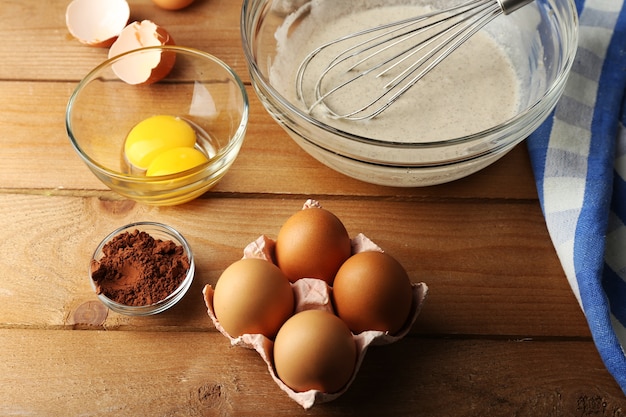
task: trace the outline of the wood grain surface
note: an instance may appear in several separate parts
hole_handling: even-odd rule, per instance
[[[64,13],[69,0],[5,0],[0,7],[0,177],[0,415],[42,416],[136,416],[625,416],[626,398],[601,361],[580,308],[569,287],[549,237],[540,207],[527,151],[523,142],[495,164],[463,180],[427,188],[391,188],[364,183],[331,171],[303,152],[266,113],[251,87],[241,46],[239,23],[241,2],[226,0],[196,0],[192,7],[176,12],[161,11],[148,0],[129,1],[133,20],[150,19],[167,28],[178,44],[209,51],[233,67],[247,84],[251,109],[249,130],[238,160],[217,187],[200,198],[182,206],[161,208],[141,205],[121,198],[98,181],[76,155],[67,138],[64,121],[66,102],[82,76],[106,57],[106,50],[81,45],[66,31]],[[403,264],[414,282],[426,282],[431,289],[425,305],[409,335],[393,345],[370,348],[354,384],[340,399],[305,410],[287,397],[270,378],[266,365],[254,351],[232,346],[210,323],[201,293],[206,284],[214,285],[224,268],[242,256],[242,248],[262,234],[275,238],[281,225],[308,198],[315,198],[341,218],[351,236],[364,233]],[[118,226],[137,221],[161,221],[176,228],[190,241],[198,268],[190,293],[170,311],[151,317],[131,318],[107,310],[96,298],[87,277],[90,256],[101,239]]]

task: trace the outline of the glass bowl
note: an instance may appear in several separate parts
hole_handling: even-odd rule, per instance
[[[298,99],[295,93],[295,69],[288,69],[289,62],[299,62],[315,45],[298,44],[336,29],[335,19],[362,23],[361,15],[356,14],[381,5],[442,7],[458,4],[461,0],[389,0],[383,3],[377,0],[359,0],[345,3],[328,0],[243,0],[241,29],[245,54],[254,89],[267,110],[297,144],[322,163],[344,174],[366,182],[390,186],[407,187],[424,186],[448,182],[472,174],[496,161],[529,135],[548,117],[562,94],[577,49],[578,17],[573,0],[537,0],[508,15],[499,16],[481,30],[492,39],[508,60],[517,85],[516,103],[510,114],[500,120],[486,122],[474,132],[438,136],[406,103],[405,95],[396,103],[405,102],[406,117],[387,124],[389,112],[396,111],[394,106],[372,120],[339,124],[319,116],[320,112],[310,112]],[[448,118],[461,127],[478,119],[477,112],[487,102],[493,106],[493,97],[482,94],[479,100],[457,111],[449,111],[444,107],[436,122],[448,123]],[[420,103],[421,108],[447,106],[448,93],[462,84],[477,85],[475,79],[464,74],[437,92],[428,104]],[[470,55],[468,59],[472,64],[481,64],[485,70],[490,70],[491,59],[481,60]],[[428,81],[428,75],[406,94],[420,94],[420,83]],[[402,134],[391,133],[392,128],[401,124],[405,126]],[[373,136],[374,120],[383,133]],[[474,97],[469,93],[462,93],[464,100]],[[308,24],[307,19],[317,18],[316,24]],[[284,53],[289,50],[294,51],[292,57]],[[373,20],[383,24],[377,15]],[[338,33],[329,36],[336,39]],[[360,123],[360,130],[354,129]]]
[[[189,48],[177,46],[157,46],[138,49],[119,55],[104,62],[90,72],[78,85],[69,100],[66,113],[66,128],[72,146],[91,171],[109,188],[125,197],[151,205],[172,205],[184,203],[201,195],[215,185],[225,174],[236,158],[244,140],[249,114],[249,104],[244,85],[234,71],[212,55]],[[143,120],[156,115],[167,115],[183,119],[194,128],[197,138],[195,147],[207,156],[208,162],[176,174],[152,176],[133,170],[124,154],[125,140],[132,128]],[[165,78],[150,84],[130,84],[119,79],[112,70],[114,65],[152,56],[156,53],[171,56],[175,54],[175,65]]]
[[[182,299],[192,284],[195,272],[195,263],[192,251],[188,243],[180,233],[171,227],[160,223],[150,222],[136,222],[121,227],[115,230],[105,237],[95,250],[89,264],[89,276],[91,284],[99,299],[104,305],[114,311],[125,315],[134,316],[144,316],[158,314],[168,309],[173,306]],[[184,278],[177,288],[170,294],[166,297],[152,304],[138,306],[122,304],[113,300],[102,293],[98,293],[98,286],[93,278],[93,265],[101,261],[105,254],[103,250],[106,244],[119,235],[127,232],[131,233],[135,230],[146,233],[156,240],[171,241],[183,248],[183,252],[186,256],[189,262],[189,267]]]

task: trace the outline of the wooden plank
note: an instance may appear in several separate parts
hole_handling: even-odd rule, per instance
[[[72,37],[65,24],[65,10],[70,1],[63,0],[51,0],[46,2],[34,1],[15,1],[3,2],[3,6],[0,10],[0,21],[4,22],[0,29],[0,38],[8,40],[0,45],[0,80],[35,80],[78,81],[89,71],[107,58],[108,49],[90,47],[82,44]],[[167,30],[178,45],[191,47],[203,50],[217,56],[235,69],[243,79],[249,80],[242,48],[239,28],[240,4],[233,4],[228,0],[199,0],[189,8],[175,12],[163,10],[154,5],[151,0],[136,0],[129,3],[131,7],[131,21],[148,19],[153,21]]]
[[[520,144],[502,159],[486,169],[465,179],[439,186],[416,188],[402,188],[378,186],[350,179],[324,166],[302,151],[273,120],[261,105],[252,88],[248,88],[251,105],[250,122],[247,137],[240,154],[232,168],[212,193],[269,193],[278,194],[376,196],[406,199],[445,198],[536,199],[537,195],[525,144]],[[0,82],[0,91],[14,99],[7,102],[0,114],[0,143],[2,147],[0,168],[1,188],[14,190],[37,189],[44,193],[55,193],[71,190],[108,190],[89,170],[71,146],[65,130],[64,118],[67,101],[76,85],[72,82],[54,83]]]
[[[345,394],[333,402],[317,405],[305,412],[275,385],[269,376],[266,366],[254,351],[231,346],[221,334],[202,332],[166,333],[158,332],[70,331],[2,329],[0,333],[0,414],[49,416],[68,415],[272,416],[295,415],[328,416],[332,415],[527,416],[621,415],[626,406],[623,394],[605,370],[591,341],[515,341],[406,338],[396,344],[369,349],[356,380]]]
[[[224,416],[337,415],[522,416],[621,415],[626,409],[626,399],[598,356],[584,318],[570,290],[548,236],[538,202],[526,147],[522,143],[496,164],[468,178],[441,186],[403,189],[376,186],[345,178],[306,155],[267,114],[250,86],[239,34],[240,3],[227,0],[198,0],[184,11],[161,11],[149,0],[131,1],[132,20],[150,19],[168,29],[178,44],[209,51],[233,67],[247,83],[251,107],[249,134],[236,164],[214,191],[186,205],[167,208],[146,207],[117,197],[94,178],[73,151],[64,131],[65,104],[80,78],[106,58],[107,50],[81,45],[68,34],[63,16],[69,0],[42,1],[7,1],[0,8],[0,37],[8,41],[0,44],[0,90],[5,98],[0,118],[0,305],[0,415],[137,415]],[[240,257],[243,246],[263,233],[275,238],[281,223],[309,197],[317,198],[344,221],[351,235],[364,232],[403,263],[413,281],[425,281],[431,289],[427,302],[409,337],[391,346],[371,348],[352,388],[337,401],[304,412],[271,382],[265,365],[255,352],[233,347],[211,325],[200,293],[205,284],[214,284],[225,267]],[[188,295],[175,308],[154,317],[131,318],[106,311],[97,300],[87,280],[88,261],[99,240],[116,227],[139,219],[158,221],[174,226],[188,238],[195,253],[198,273]]]
[[[431,292],[414,332],[438,334],[474,334],[522,337],[550,336],[589,337],[588,328],[579,310],[549,241],[540,210],[535,204],[470,202],[458,205],[413,202],[324,199],[322,204],[342,219],[352,237],[362,231],[405,266],[412,280],[427,282]],[[0,227],[4,232],[0,245],[0,304],[0,327],[71,328],[85,324],[74,318],[94,296],[86,276],[91,254],[101,239],[116,227],[138,220],[160,221],[175,227],[187,237],[195,253],[198,271],[190,292],[177,308],[156,317],[134,319],[110,313],[107,320],[90,324],[100,328],[165,329],[211,329],[200,293],[205,284],[215,284],[224,268],[241,257],[243,247],[263,233],[275,238],[282,223],[303,204],[304,199],[226,198],[206,198],[175,208],[153,208],[122,201],[107,201],[96,198],[54,197],[2,194],[0,198]]]

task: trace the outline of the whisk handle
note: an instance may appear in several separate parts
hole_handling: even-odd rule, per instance
[[[504,14],[509,14],[518,9],[532,2],[534,0],[497,0]]]

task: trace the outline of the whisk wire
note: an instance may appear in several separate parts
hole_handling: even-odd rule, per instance
[[[301,62],[296,75],[296,94],[305,105],[309,113],[321,105],[333,117],[351,120],[362,120],[376,117],[392,105],[411,88],[459,47],[487,24],[498,16],[507,13],[503,4],[515,10],[533,0],[470,0],[462,4],[438,11],[363,30],[334,40],[315,49]],[[373,88],[371,80],[381,79],[388,75],[391,80],[384,80],[380,92],[364,104],[358,105],[356,109],[343,111],[333,108],[335,104],[328,102],[341,90],[357,82],[362,83],[369,89]],[[323,53],[331,53],[334,48],[347,42],[352,42],[331,58],[312,82],[312,98],[307,99],[304,93],[307,74],[314,59],[323,57]]]
[[[315,86],[315,101],[309,108],[310,112],[318,104],[324,104],[326,109],[333,117],[354,120],[370,119],[384,111],[456,48],[485,24],[479,19],[467,26],[458,25],[463,22],[470,21],[488,10],[490,14],[481,19],[493,19],[501,10],[498,5],[488,1],[481,1],[479,7],[462,7],[463,12],[455,15],[436,15],[437,19],[425,25],[414,28],[415,22],[407,23],[387,34],[392,34],[387,39],[357,50],[343,57],[339,55],[321,74]],[[418,58],[391,80],[384,85],[382,93],[369,102],[348,113],[339,113],[325,102],[327,98],[360,78],[364,77],[377,70],[383,68],[374,78],[380,78],[414,56],[429,48],[432,43],[436,45]],[[410,41],[416,36],[442,25],[451,24],[450,20],[455,21],[450,28],[430,34],[419,42],[413,44],[389,58],[359,72],[325,92],[321,92],[324,81],[334,68],[352,57],[359,56],[367,51],[374,50],[344,70],[347,74],[390,49]],[[378,103],[382,103],[380,107],[369,113],[366,111]],[[393,33],[412,27],[398,35]],[[422,68],[413,79],[406,80]]]
[[[455,38],[468,31],[468,27],[462,27],[456,30],[453,34],[448,36],[440,45],[435,47],[431,51],[420,58],[412,65],[395,78],[388,84],[392,84],[394,80],[401,77],[404,73],[409,72],[410,69],[417,66],[422,62],[426,61],[434,56],[438,52],[444,49],[446,45],[449,45]],[[435,34],[414,46],[411,53],[403,57],[391,66],[390,66],[378,75],[380,77],[391,71],[407,59],[416,54],[447,34],[447,31],[443,31]],[[473,11],[473,13],[462,18],[458,23],[465,22],[478,15],[485,9],[491,8],[493,12],[497,12],[498,8],[492,4],[484,4],[480,8]],[[454,17],[446,16],[435,24],[443,24]],[[482,25],[478,22],[471,26],[473,27],[478,24],[480,28]]]
[[[441,53],[406,83],[402,84],[408,78],[416,72],[423,65],[425,60],[423,59],[418,63],[413,64],[411,68],[406,69],[389,83],[388,90],[382,94],[376,99],[357,110],[340,115],[330,109],[332,114],[336,117],[354,120],[364,120],[374,118],[396,102],[405,92],[411,88],[425,76],[435,67],[441,63],[450,53],[481,29],[482,25],[478,22],[473,25],[471,30],[456,34],[458,38],[449,40],[448,42],[454,42],[448,45],[445,50],[441,52],[442,47],[437,50]],[[356,116],[357,114],[362,113],[380,101],[396,89],[399,89],[381,106],[372,112]],[[497,16],[496,14],[481,19],[491,20]]]
[[[343,36],[321,45],[308,54],[301,63],[298,68],[296,76],[296,91],[298,99],[304,101],[303,86],[305,72],[311,62],[323,51],[337,44],[350,40],[359,38],[374,33],[384,31],[372,38],[368,38],[349,47],[332,59],[320,77],[324,77],[328,72],[341,63],[350,58],[377,47],[392,40],[403,36],[407,33],[401,31],[420,22],[439,15],[469,8],[474,4],[490,3],[493,0],[470,0],[471,1],[439,11],[430,12],[416,17],[412,17],[366,29]],[[413,30],[412,33],[418,34],[439,23],[440,21],[428,24]],[[320,103],[320,99],[309,106],[310,111]],[[390,37],[390,34],[401,32],[395,36]],[[359,48],[369,44],[368,48],[360,49]],[[373,42],[382,38],[383,41],[376,43]],[[389,33],[384,30],[394,28]],[[333,92],[338,89],[332,89]]]
[[[464,42],[483,26],[483,22],[479,21],[470,26],[461,28],[450,34],[437,46],[411,64],[386,84],[384,86],[384,93],[374,100],[360,108],[352,112],[341,115],[337,114],[331,110],[335,117],[351,118],[360,120],[374,117],[391,105],[405,92],[420,80],[463,42]],[[383,76],[407,60],[443,37],[448,32],[441,32],[432,36],[412,49],[412,51],[387,68],[377,75],[378,79]],[[380,109],[372,113],[354,117],[355,115],[363,112],[389,95],[396,89],[398,89]],[[497,9],[493,9],[495,13],[483,18],[491,20],[497,16]],[[463,21],[468,20],[481,11],[477,11],[471,15],[464,18]],[[414,77],[407,82],[406,80],[418,71],[419,71]],[[425,67],[426,63],[431,62]]]

